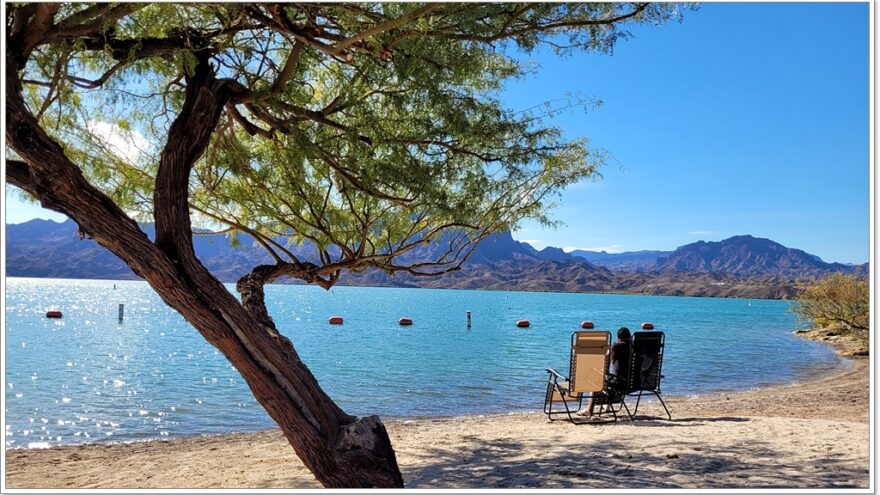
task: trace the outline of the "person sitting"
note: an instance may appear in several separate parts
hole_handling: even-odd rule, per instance
[[[618,401],[620,396],[625,393],[628,381],[629,369],[629,362],[631,351],[631,345],[632,339],[630,330],[625,327],[621,327],[617,332],[618,340],[613,343],[608,352],[610,353],[610,363],[607,375],[608,390],[611,396],[608,404],[601,406],[600,412],[604,412],[606,406],[610,408],[610,403]],[[581,414],[585,416],[593,416],[595,403],[595,394],[591,394],[589,399],[587,409]]]
[[[617,331],[618,340],[611,346],[610,353],[609,380],[610,388],[619,392],[625,390],[629,376],[629,363],[632,339],[630,330],[626,327],[622,327]]]

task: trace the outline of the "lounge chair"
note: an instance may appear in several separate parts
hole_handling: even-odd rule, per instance
[[[558,415],[566,414],[569,421],[574,422],[573,414],[580,410],[583,404],[583,399],[588,396],[595,397],[605,392],[606,384],[605,380],[608,363],[607,351],[609,347],[611,335],[609,331],[581,331],[573,332],[569,376],[565,376],[553,369],[546,369],[549,374],[544,406],[544,412],[550,420],[558,419]],[[616,421],[616,413],[612,407],[611,411]],[[565,410],[559,410],[558,406],[560,402]],[[557,405],[557,411],[553,410],[553,405]]]
[[[631,420],[636,415],[642,395],[653,395],[657,397],[671,421],[671,415],[662,397],[661,389],[662,365],[665,342],[665,336],[662,331],[651,331],[633,332],[632,339],[630,361],[630,368],[626,395],[621,399]],[[636,397],[635,406],[631,414],[625,401],[627,397]]]

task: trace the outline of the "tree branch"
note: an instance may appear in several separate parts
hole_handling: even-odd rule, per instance
[[[194,164],[204,152],[230,94],[223,81],[216,78],[205,53],[200,53],[198,63],[192,76],[187,76],[186,92],[183,107],[170,128],[168,140],[161,154],[154,188],[154,212],[156,228],[156,244],[173,260],[196,261],[193,250],[188,195],[190,173]]]
[[[287,263],[279,262],[273,265],[260,265],[256,267],[248,274],[239,279],[236,285],[236,289],[241,295],[242,305],[252,314],[266,324],[274,325],[265,305],[264,286],[282,276],[291,276],[305,281],[309,283],[314,283],[326,289],[330,289],[339,276],[324,279],[316,275],[317,266],[309,262]]]
[[[6,169],[6,181],[11,184],[22,189],[35,197],[38,197],[38,192],[36,188],[36,183],[31,175],[31,171],[26,162],[18,160],[12,160],[8,159],[5,161]]]
[[[399,17],[356,34],[348,38],[337,43],[331,50],[338,55],[343,53],[349,47],[372,36],[395,28],[401,25],[415,20],[430,12],[443,4],[435,3],[429,3],[407,15]]]
[[[118,20],[139,10],[149,5],[149,3],[123,3],[111,7],[111,4],[98,4],[87,8],[62,20],[48,38],[49,40],[58,39],[64,39],[82,36],[98,34],[110,26],[115,24]]]
[[[647,9],[650,3],[639,3],[630,12],[612,17],[606,18],[571,21],[548,22],[544,24],[530,25],[509,31],[503,30],[491,36],[485,36],[444,31],[432,31],[425,33],[408,32],[403,36],[411,36],[417,34],[433,35],[446,37],[450,39],[476,41],[486,43],[490,43],[519,35],[530,33],[545,33],[556,29],[605,25],[610,25],[631,19],[637,16]]]
[[[7,49],[15,59],[16,65],[23,67],[33,51],[39,44],[45,41],[49,32],[53,25],[54,17],[62,4],[56,3],[38,3],[32,8],[28,6],[17,8],[13,14],[13,32],[8,44]]]
[[[279,94],[290,79],[297,65],[301,55],[304,43],[300,41],[296,41],[293,45],[284,65],[269,90],[262,94],[250,91],[243,91],[229,101],[231,105],[242,104],[251,104],[257,101],[264,101]]]

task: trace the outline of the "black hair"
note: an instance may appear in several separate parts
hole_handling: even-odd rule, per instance
[[[626,327],[622,327],[617,331],[617,335],[618,339],[623,340],[628,340],[631,336],[630,330]]]

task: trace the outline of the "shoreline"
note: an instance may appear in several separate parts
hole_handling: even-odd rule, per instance
[[[719,392],[696,396],[664,396],[674,420],[658,419],[662,411],[656,400],[641,403],[639,414],[653,417],[630,422],[576,425],[561,421],[549,422],[540,411],[420,418],[385,419],[408,488],[703,488],[786,487],[817,488],[868,487],[869,359],[843,356],[849,369],[829,371],[810,380],[736,392]],[[304,467],[277,428],[255,432],[196,435],[112,444],[67,445],[45,449],[6,449],[6,488],[320,488],[309,471]],[[583,466],[573,470],[570,463]]]
[[[663,394],[664,400],[683,401],[709,401],[724,396],[772,392],[776,389],[805,386],[817,382],[842,378],[846,379],[850,373],[856,372],[858,357],[842,352],[841,345],[834,343],[822,342],[836,351],[841,358],[840,365],[828,370],[814,370],[807,373],[805,378],[745,389],[719,389],[701,393],[685,394]],[[84,442],[42,447],[28,447],[21,445],[5,447],[5,451],[39,451],[57,449],[98,446],[112,446],[142,443],[167,442],[240,435],[255,435],[277,430],[277,428],[266,428],[249,431],[237,431],[210,433],[188,433],[177,436],[148,438],[131,440]],[[441,421],[456,419],[497,419],[515,416],[544,415],[539,409],[519,409],[508,412],[492,412],[429,416],[380,416],[384,424]],[[649,396],[648,401],[657,400]]]
[[[742,295],[723,295],[637,292],[613,289],[592,291],[571,291],[547,289],[543,290],[535,289],[505,289],[485,287],[481,288],[451,287],[431,287],[412,285],[355,285],[340,283],[333,287],[389,289],[416,289],[439,290],[527,293],[575,294],[606,295],[647,296],[664,297],[714,299],[760,300],[769,300],[790,301],[792,297],[749,297]],[[27,276],[15,275],[6,278],[21,279],[71,281],[141,282],[146,283],[143,278],[117,279],[91,278],[74,278]],[[274,282],[273,285],[284,286],[311,286],[307,283],[291,281]],[[234,285],[236,281],[220,281],[224,285]],[[618,272],[624,274],[637,273],[639,272]]]

